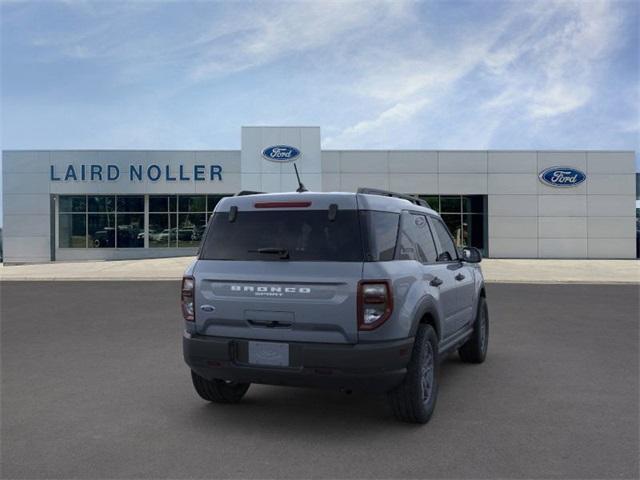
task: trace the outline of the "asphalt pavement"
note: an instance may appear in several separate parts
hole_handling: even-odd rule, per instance
[[[178,282],[0,282],[1,345],[2,353],[1,431],[2,478],[561,478],[638,478],[639,426],[638,285],[530,285],[492,284],[488,286],[491,332],[488,361],[481,365],[465,365],[453,356],[442,365],[440,394],[434,418],[425,426],[396,423],[383,397],[296,388],[252,386],[241,405],[225,406],[208,404],[196,396],[181,356],[181,321],[178,303]]]

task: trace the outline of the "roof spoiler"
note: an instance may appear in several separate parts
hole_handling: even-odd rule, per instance
[[[236,196],[244,196],[251,195],[262,194],[266,192],[253,191],[247,190],[243,190],[233,195]]]
[[[357,191],[358,194],[363,194],[376,195],[397,198],[406,200],[416,205],[428,208],[431,208],[428,203],[424,200],[420,198],[413,196],[385,190],[365,187],[360,187]]]

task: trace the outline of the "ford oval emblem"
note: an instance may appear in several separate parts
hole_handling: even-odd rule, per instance
[[[539,179],[544,183],[553,187],[574,187],[580,184],[586,180],[586,174],[579,170],[569,167],[551,167],[540,172]]]
[[[266,159],[270,161],[277,162],[290,162],[295,160],[301,156],[301,151],[297,148],[291,146],[285,145],[274,145],[266,148],[262,150],[262,156]]]

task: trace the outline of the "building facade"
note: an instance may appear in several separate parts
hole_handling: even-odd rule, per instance
[[[5,263],[144,258],[195,254],[207,220],[220,198],[245,190],[270,192],[293,191],[297,186],[292,160],[296,164],[309,191],[354,191],[363,186],[422,196],[442,215],[458,243],[476,246],[493,258],[636,258],[635,199],[635,153],[631,151],[444,151],[415,150],[321,150],[320,127],[242,127],[240,150],[188,151],[97,150],[93,151],[3,151],[3,242]]]

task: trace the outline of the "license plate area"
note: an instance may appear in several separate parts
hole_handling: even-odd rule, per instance
[[[268,366],[289,367],[290,365],[289,354],[289,343],[249,341],[248,344],[248,363],[252,365]]]

